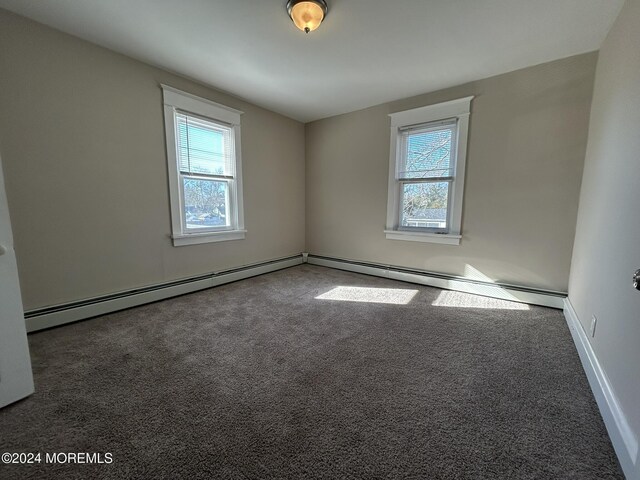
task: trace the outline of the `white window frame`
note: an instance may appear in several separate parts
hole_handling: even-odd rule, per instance
[[[244,222],[242,180],[241,132],[240,118],[243,112],[182,91],[166,85],[161,85],[163,92],[165,130],[171,211],[172,237],[174,247],[179,246],[244,239],[246,232]],[[177,132],[176,113],[191,115],[230,127],[234,138],[235,176],[229,186],[230,226],[221,228],[212,228],[205,231],[187,231],[184,210],[184,198],[177,152]]]
[[[462,237],[461,227],[469,122],[471,103],[474,97],[470,96],[455,100],[390,114],[391,122],[389,173],[387,215],[387,223],[384,232],[387,239],[420,242],[437,243],[451,245],[459,245]],[[451,120],[455,120],[457,124],[456,135],[452,150],[455,156],[450,160],[454,165],[453,180],[450,185],[447,223],[448,227],[446,231],[438,232],[422,227],[400,227],[402,183],[398,179],[398,168],[403,154],[401,150],[403,146],[400,138],[402,130],[410,127]]]

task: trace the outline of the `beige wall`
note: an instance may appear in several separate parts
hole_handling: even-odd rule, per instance
[[[563,291],[567,288],[579,193],[587,136],[590,105],[597,54],[590,53],[428,94],[306,124],[306,226],[307,250],[314,254],[402,266],[458,275],[487,277],[494,281]],[[386,240],[385,235],[389,149],[389,113],[463,97],[476,95],[472,107],[463,217],[463,239],[460,246],[454,246]]]
[[[299,253],[304,250],[304,125],[232,97],[33,22],[0,9],[0,141],[25,309],[32,309]],[[160,82],[244,111],[242,126],[245,219],[248,232],[245,240],[173,248],[170,239],[170,215]]]
[[[637,441],[640,440],[640,292],[633,289],[631,281],[634,271],[640,267],[640,121],[640,0],[628,0],[602,47],[598,63],[588,144],[569,288],[569,298],[585,330],[589,331],[592,314],[598,318],[596,336],[589,340],[610,382]],[[634,473],[626,471],[627,477],[640,479],[640,455],[636,452]]]
[[[495,281],[566,291],[584,154],[596,53],[587,54],[416,97],[314,122],[307,126],[196,83],[0,10],[0,146],[3,156],[25,306],[31,309],[308,251],[315,254],[398,265],[460,275],[485,275]],[[243,241],[180,247],[171,246],[166,161],[160,83],[165,83],[244,111],[242,140],[247,238]],[[461,246],[451,246],[386,240],[383,233],[386,211],[390,113],[475,94],[472,111]]]

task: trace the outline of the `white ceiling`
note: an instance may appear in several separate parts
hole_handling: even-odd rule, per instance
[[[307,35],[296,29],[286,13],[284,0],[0,0],[0,6],[61,30],[130,56],[181,74],[305,122],[439,89],[545,62],[598,49],[625,0],[328,0],[329,14],[319,29]]]

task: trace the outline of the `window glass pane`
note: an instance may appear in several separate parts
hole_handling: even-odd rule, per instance
[[[180,171],[184,173],[233,176],[232,140],[231,129],[220,125],[183,114],[176,114],[177,130],[177,146]]]
[[[447,229],[447,214],[449,190],[450,182],[426,182],[424,183],[406,183],[402,185],[402,198],[401,227],[413,227]]]
[[[428,178],[453,176],[451,170],[453,166],[451,160],[452,141],[454,134],[454,126],[448,126],[443,128],[424,131],[411,131],[404,133],[404,167],[400,167],[399,178]]]
[[[195,178],[183,177],[184,197],[184,212],[187,229],[226,227],[230,226],[229,219],[229,193],[228,182],[223,181]]]

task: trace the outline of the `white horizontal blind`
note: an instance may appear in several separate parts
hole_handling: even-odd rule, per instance
[[[441,122],[407,127],[399,130],[400,142],[400,157],[398,162],[396,179],[400,181],[413,182],[452,180],[455,172],[455,145],[457,120],[450,120]]]
[[[234,136],[232,127],[206,120],[179,112],[175,113],[178,162],[179,172],[186,175],[231,178],[235,176],[234,146],[233,142]]]

